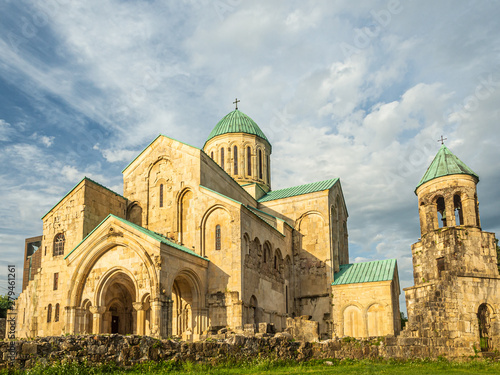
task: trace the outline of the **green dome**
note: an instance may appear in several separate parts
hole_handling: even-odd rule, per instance
[[[479,177],[464,163],[457,157],[443,144],[429,167],[417,186],[416,189],[425,183],[434,179],[448,175],[465,174],[475,177],[479,182]]]
[[[248,116],[242,112],[236,109],[228,114],[220,120],[211,132],[206,142],[215,137],[219,135],[230,133],[244,133],[248,134],[255,135],[265,140],[269,143],[268,139],[256,123]]]

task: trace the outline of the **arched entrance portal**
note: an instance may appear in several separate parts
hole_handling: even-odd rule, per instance
[[[172,288],[172,298],[173,302],[172,311],[172,329],[173,335],[187,339],[191,339],[193,334],[199,334],[199,327],[197,327],[199,310],[199,303],[198,288],[196,283],[192,278],[187,275],[178,275],[174,281]]]
[[[103,315],[102,332],[109,333],[130,334],[135,332],[136,313],[133,307],[135,300],[136,293],[134,284],[130,277],[123,272],[118,271],[109,277],[102,289],[101,298],[101,306],[105,306],[105,311]]]

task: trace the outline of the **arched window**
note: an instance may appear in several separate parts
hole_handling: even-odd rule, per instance
[[[64,254],[64,249],[65,237],[63,233],[60,233],[56,235],[54,239],[53,250],[53,256],[59,256]]]
[[[238,174],[238,151],[237,146],[234,146],[233,153],[234,168],[233,174],[236,175]]]
[[[52,306],[53,305],[49,304],[47,310],[47,323],[50,323],[52,319]]]
[[[258,152],[258,159],[259,175],[259,179],[261,179],[263,178],[262,163],[262,152],[260,149]]]
[[[56,304],[55,307],[54,322],[58,322],[59,320],[59,304]]]
[[[454,207],[455,221],[456,225],[463,225],[463,215],[462,208],[461,199],[460,195],[456,194],[454,197]]]
[[[164,185],[162,184],[160,184],[159,189],[159,207],[163,207],[163,199],[164,189]]]
[[[217,250],[221,250],[221,229],[220,225],[218,225],[216,226],[215,235],[215,249]]]
[[[247,174],[248,176],[252,176],[251,165],[251,147],[247,147]]]
[[[436,201],[437,210],[438,218],[438,226],[439,228],[446,227],[447,225],[445,202],[443,197],[438,197]]]
[[[211,158],[214,159],[214,154],[212,150],[211,154]]]
[[[220,165],[223,170],[224,168],[224,148],[221,148],[220,157],[221,158]]]

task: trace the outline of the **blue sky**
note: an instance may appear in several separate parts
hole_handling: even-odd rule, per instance
[[[478,189],[483,230],[500,232],[500,175],[498,164],[500,81],[500,5],[493,1],[299,1],[191,0],[179,1],[53,0],[41,1],[1,1],[0,7],[0,192],[3,203],[0,213],[0,293],[5,290],[6,264],[16,264],[20,277],[25,239],[42,233],[41,217],[85,175],[116,191],[122,193],[122,169],[160,132],[200,148],[216,123],[232,109],[235,96],[241,100],[239,108],[257,122],[273,145],[272,174],[274,190],[340,176],[350,216],[348,223],[351,261],[397,258],[402,287],[413,285],[410,245],[417,241],[420,233],[416,198],[413,191],[440,146],[437,140],[443,133],[448,147],[481,177]]]

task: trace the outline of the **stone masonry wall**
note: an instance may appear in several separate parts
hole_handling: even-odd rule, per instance
[[[434,346],[428,339],[412,338],[403,338],[391,336],[361,340],[349,338],[330,340],[315,343],[295,341],[291,340],[291,335],[283,333],[270,337],[261,337],[227,334],[218,339],[211,338],[204,341],[192,343],[156,339],[148,336],[126,335],[56,336],[40,338],[31,341],[19,340],[14,342],[0,341],[0,369],[9,367],[30,368],[37,363],[48,364],[59,361],[64,362],[116,363],[122,367],[148,361],[173,360],[217,363],[230,359],[269,358],[287,359],[302,361],[314,359],[359,359],[366,358],[370,359],[387,358],[403,359],[418,358],[436,358],[440,356],[455,358],[452,347]],[[471,357],[475,354],[471,349]]]

